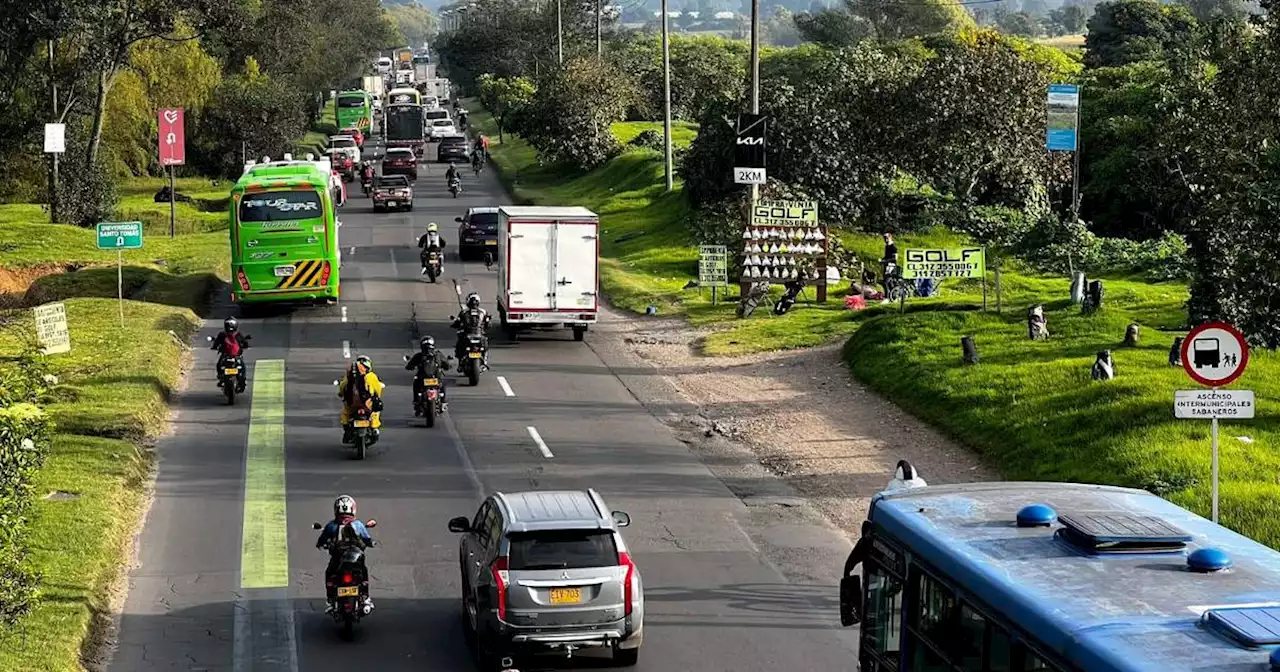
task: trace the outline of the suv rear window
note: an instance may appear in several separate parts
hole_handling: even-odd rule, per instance
[[[450,117],[448,110],[429,110],[425,112],[426,119],[449,119]]]
[[[332,139],[330,142],[330,146],[334,148],[347,148],[356,147],[355,139]]]
[[[512,533],[508,535],[509,545],[509,569],[514,570],[538,570],[589,568],[618,565],[617,550],[612,533],[606,530],[555,530],[524,533]]]
[[[497,233],[498,229],[499,221],[497,213],[479,213],[470,215],[467,221],[467,225],[486,233]]]

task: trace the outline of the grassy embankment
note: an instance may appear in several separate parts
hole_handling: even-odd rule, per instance
[[[617,306],[637,311],[654,304],[663,312],[683,311],[696,323],[726,322],[703,343],[708,354],[740,354],[763,349],[804,347],[849,334],[844,356],[854,374],[894,401],[984,455],[1007,478],[1111,483],[1149,488],[1206,515],[1209,508],[1208,424],[1172,418],[1172,392],[1193,387],[1180,368],[1167,365],[1167,351],[1185,321],[1186,285],[1174,282],[1155,283],[1136,278],[1106,278],[1106,307],[1089,317],[1067,302],[1069,279],[1024,272],[1011,262],[1002,276],[1002,313],[994,313],[994,287],[988,287],[990,312],[981,312],[982,285],[973,281],[943,283],[939,297],[911,300],[904,316],[893,306],[875,306],[855,314],[844,310],[838,297],[826,306],[800,304],[785,319],[763,314],[732,322],[731,307],[710,307],[707,297],[682,287],[695,276],[695,254],[682,230],[684,201],[662,190],[662,158],[654,151],[633,149],[592,173],[566,178],[563,172],[537,165],[532,150],[516,137],[498,145],[492,120],[480,109],[471,116],[494,140],[495,161],[519,201],[546,204],[581,204],[603,215],[604,243],[603,289]],[[1280,363],[1272,353],[1259,353],[1237,386],[1257,390],[1259,420],[1224,424],[1222,447],[1222,522],[1243,533],[1280,548],[1280,524],[1269,514],[1279,504],[1280,426],[1275,419],[1280,391]],[[1044,343],[1026,339],[1025,309],[1036,303],[1045,303],[1052,338]],[[899,248],[956,246],[966,241],[952,232],[899,236]],[[1090,364],[1101,349],[1114,350],[1118,379],[1103,384],[1089,381]],[[843,233],[840,239],[864,258],[879,258],[882,243],[876,235]],[[984,358],[978,366],[961,366],[959,338],[973,335]],[[1125,327],[1134,321],[1144,328],[1138,348],[1121,347]],[[633,137],[640,124],[615,126],[620,137]]]
[[[154,204],[152,197],[162,180],[133,180],[123,186],[117,220],[145,222],[144,249],[124,252],[125,327],[121,329],[116,292],[115,254],[97,250],[94,231],[47,223],[47,217],[37,205],[0,205],[0,291],[14,298],[26,293],[26,306],[53,300],[65,300],[72,341],[71,353],[51,356],[49,362],[61,382],[48,409],[58,425],[49,458],[35,483],[37,494],[70,493],[76,497],[38,500],[30,530],[34,563],[43,574],[42,601],[0,648],[0,670],[78,670],[90,629],[101,624],[108,606],[108,587],[119,574],[145,504],[151,465],[150,455],[141,449],[165,427],[170,391],[178,383],[187,343],[197,327],[208,293],[227,272],[224,200],[230,185],[215,186],[205,179],[178,179],[178,191],[203,202],[177,204],[177,237],[168,239],[168,203]],[[0,353],[16,353],[35,328],[25,310],[17,329],[0,333]],[[61,273],[67,266],[80,267],[75,272]]]

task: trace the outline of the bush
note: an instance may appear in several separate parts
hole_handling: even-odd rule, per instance
[[[31,610],[38,597],[39,574],[30,569],[26,536],[27,516],[33,500],[31,481],[43,462],[53,430],[53,423],[39,407],[27,402],[0,407],[0,624],[11,626]]]
[[[109,221],[116,209],[119,199],[115,183],[106,165],[102,162],[90,165],[83,161],[65,163],[61,173],[63,179],[60,185],[58,204],[58,222],[84,227],[92,227],[101,221]]]
[[[665,152],[665,146],[662,133],[651,129],[640,133],[627,144],[632,147],[653,149],[654,151]]]
[[[520,125],[520,135],[536,149],[542,163],[563,164],[583,170],[595,168],[620,152],[620,143],[610,130],[612,124],[622,119],[634,95],[634,88],[625,75],[606,65],[597,63],[594,59],[576,59],[568,62],[538,85]]]

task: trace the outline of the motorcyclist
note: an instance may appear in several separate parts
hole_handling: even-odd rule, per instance
[[[415,401],[419,399],[424,391],[423,381],[428,378],[433,378],[439,380],[439,390],[443,409],[448,411],[447,390],[442,372],[450,370],[450,359],[437,349],[434,337],[427,335],[420,340],[420,352],[412,356],[405,366],[405,370],[416,370],[413,386],[413,390]],[[419,409],[415,409],[415,416],[422,414]]]
[[[459,172],[457,169],[455,163],[451,161],[446,174],[446,185],[451,186],[456,178],[460,180]]]
[[[427,225],[427,231],[418,240],[417,244],[421,251],[420,256],[422,267],[421,275],[425,275],[427,271],[427,256],[429,252],[436,252],[439,262],[440,270],[443,271],[443,249],[448,245],[439,233],[439,229],[436,223],[432,222]]]
[[[471,162],[473,171],[477,176],[483,168],[484,160],[484,156],[478,149],[478,142],[477,144],[477,149],[471,153]]]
[[[375,435],[380,434],[380,413],[383,407],[382,397],[384,386],[373,371],[373,364],[368,357],[360,355],[350,366],[345,377],[339,384],[338,395],[344,402],[340,420],[344,431],[343,443],[348,443],[352,440],[350,423],[358,408],[365,407],[370,411],[370,421]]]
[[[336,498],[333,503],[334,519],[326,524],[315,543],[318,549],[329,550],[330,560],[325,572],[326,596],[326,613],[330,613],[336,608],[333,576],[337,573],[344,548],[349,545],[354,545],[362,551],[376,544],[364,523],[356,517],[357,504],[352,496],[344,494]],[[371,597],[365,595],[366,603],[371,610],[373,606]]]
[[[490,317],[486,311],[480,307],[480,300],[476,292],[471,292],[466,299],[466,308],[454,320],[450,327],[458,330],[455,348],[455,356],[460,361],[465,358],[468,344],[468,337],[477,336],[481,339],[482,355],[481,363],[483,371],[488,369],[487,358],[487,333]]]
[[[238,331],[238,321],[233,317],[229,317],[224,320],[224,330],[215,336],[212,340],[211,349],[220,352],[216,370],[220,375],[225,359],[240,357],[245,349],[249,347],[248,341],[249,337]],[[246,372],[242,365],[237,376],[236,392],[241,393],[245,391],[246,385]],[[219,387],[223,386],[219,376]]]
[[[362,181],[372,184],[376,175],[376,170],[372,160],[367,160],[363,162],[361,170]]]
[[[465,131],[467,129],[468,119],[468,113],[466,109],[461,109],[458,113],[459,121],[460,125],[459,130]]]

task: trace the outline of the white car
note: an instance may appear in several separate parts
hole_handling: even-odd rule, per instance
[[[441,108],[438,99],[434,96],[423,96],[422,101],[422,105],[425,110],[435,110]]]
[[[456,129],[451,119],[435,119],[431,124],[428,130],[429,136],[434,139],[457,134]]]
[[[388,57],[382,57],[378,59],[376,66],[379,73],[384,74],[390,73],[392,69],[393,63],[392,59]]]
[[[361,160],[361,155],[360,150],[354,138],[348,135],[337,135],[329,137],[328,145],[330,154],[340,153],[351,157],[353,163],[358,165]]]

